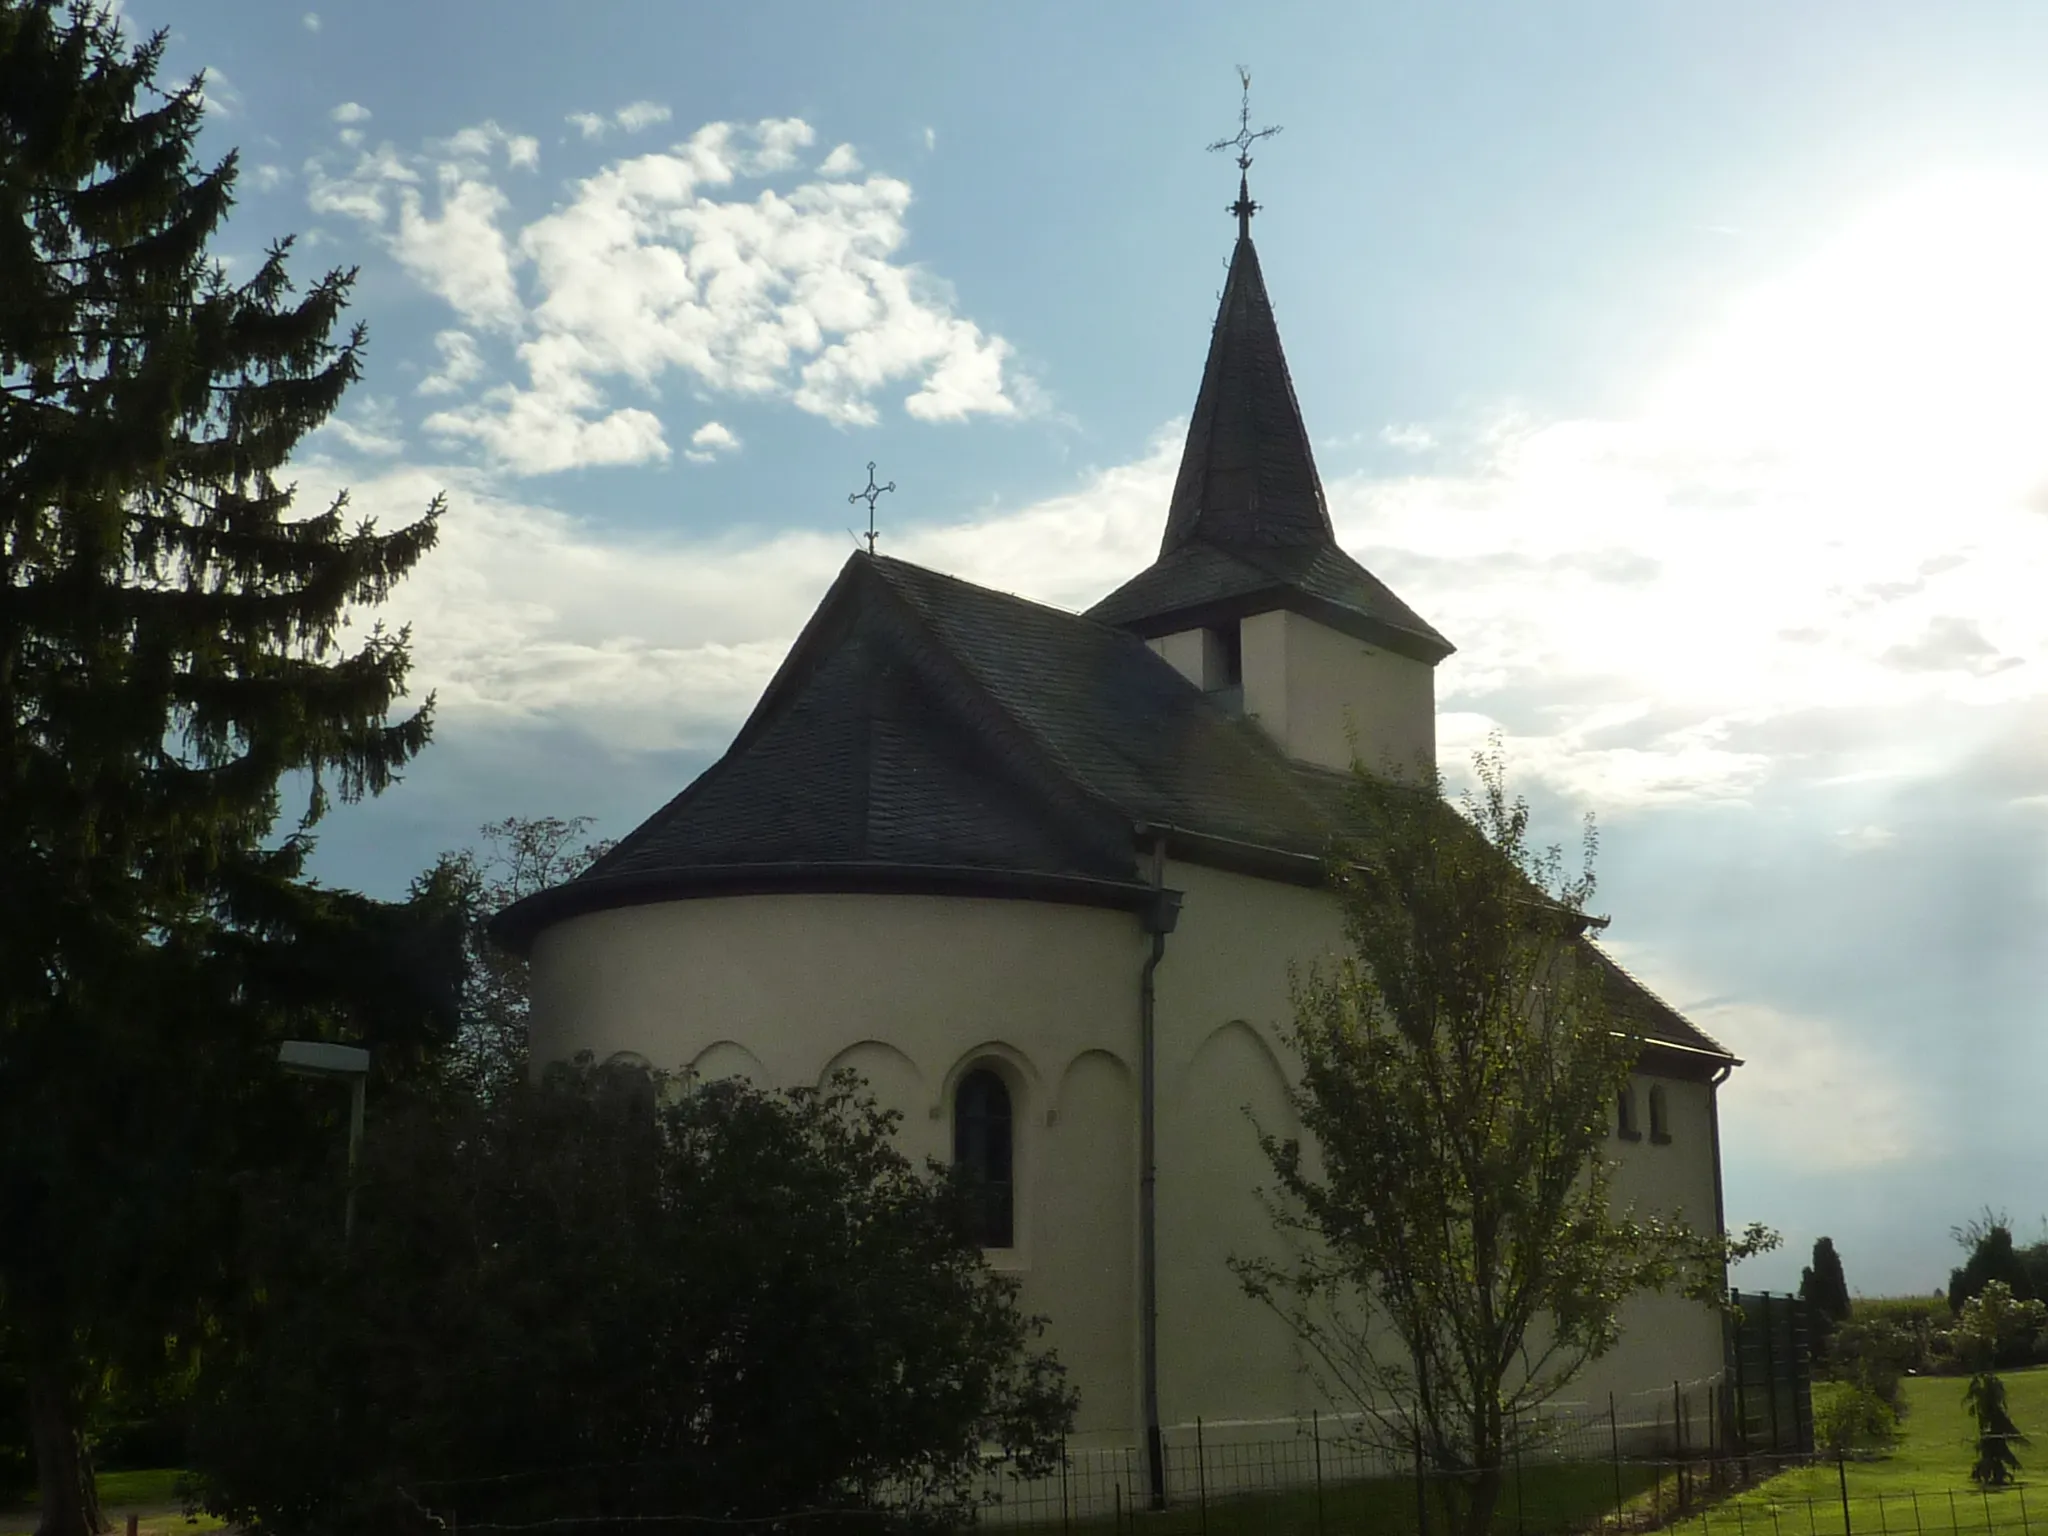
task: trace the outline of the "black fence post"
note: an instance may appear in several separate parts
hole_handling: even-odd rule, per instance
[[[1199,1522],[1202,1536],[1207,1536],[1208,1527],[1207,1516],[1208,1510],[1206,1488],[1206,1462],[1203,1421],[1199,1414],[1196,1421],[1197,1433],[1198,1469],[1198,1492],[1200,1509]]]
[[[1061,1526],[1063,1534],[1071,1531],[1071,1511],[1069,1493],[1069,1465],[1070,1461],[1067,1437],[1063,1434],[1062,1438],[1060,1484],[1062,1509]]]
[[[1120,1534],[1123,1527],[1123,1510],[1122,1483],[1119,1479],[1113,1483],[1113,1529]]]
[[[1610,1431],[1614,1493],[1615,1518],[1618,1526],[1623,1516],[1623,1492],[1620,1449],[1618,1435],[1618,1420],[1615,1395],[1610,1390]]]
[[[1770,1449],[1773,1454],[1783,1451],[1784,1446],[1780,1427],[1779,1414],[1780,1384],[1776,1353],[1776,1322],[1769,1292],[1760,1293],[1763,1317],[1762,1333],[1765,1355],[1764,1365],[1769,1399],[1770,1423]]]
[[[1844,1515],[1844,1528],[1845,1536],[1853,1536],[1849,1498],[1846,1480],[1846,1451],[1838,1451],[1837,1459],[1841,1501]]]
[[[1312,1410],[1312,1434],[1314,1438],[1314,1459],[1317,1525],[1318,1536],[1324,1536],[1325,1522],[1322,1461],[1319,1422],[1319,1410]]]
[[[1414,1463],[1418,1524],[1418,1536],[1428,1536],[1429,1526],[1427,1508],[1421,1426],[1419,1422],[1414,1426]]]

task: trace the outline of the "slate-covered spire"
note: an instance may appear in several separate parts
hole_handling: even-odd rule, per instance
[[[1225,286],[1167,520],[1162,556],[1197,541],[1228,546],[1333,546],[1335,538],[1299,405],[1292,385],[1249,226],[1253,206],[1241,192],[1239,234]]]

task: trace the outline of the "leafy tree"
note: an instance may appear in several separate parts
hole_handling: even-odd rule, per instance
[[[611,848],[612,842],[589,840],[590,817],[509,817],[480,828],[481,847],[443,854],[430,877],[445,880],[459,894],[467,916],[461,1031],[447,1068],[466,1093],[488,1097],[525,1078],[528,1071],[529,965],[523,956],[489,936],[492,920],[517,901],[575,877]]]
[[[1972,1371],[1989,1371],[1997,1367],[2029,1363],[2044,1332],[2048,1330],[2048,1305],[2036,1299],[2018,1297],[2004,1281],[1992,1280],[1964,1305],[1950,1336],[1959,1362]]]
[[[2015,1296],[2025,1299],[2035,1295],[2025,1266],[2016,1251],[2008,1219],[2001,1214],[1988,1212],[1983,1217],[1952,1232],[1959,1244],[1968,1248],[1969,1256],[1964,1266],[1952,1271],[1947,1295],[1951,1309],[1958,1313],[1993,1280],[2003,1282]]]
[[[1970,1474],[1973,1481],[1985,1486],[2006,1486],[2021,1468],[2014,1447],[2028,1443],[2009,1413],[2005,1385],[1999,1377],[1985,1369],[1973,1375],[1965,1390],[1965,1405],[1976,1425],[1978,1434],[1975,1459]]]
[[[1585,872],[1566,879],[1559,850],[1530,847],[1527,803],[1508,797],[1499,745],[1476,759],[1481,789],[1459,816],[1440,798],[1355,772],[1351,806],[1361,834],[1334,864],[1349,953],[1297,985],[1292,1039],[1304,1071],[1293,1100],[1305,1139],[1261,1138],[1278,1187],[1268,1203],[1281,1230],[1303,1239],[1298,1260],[1237,1262],[1246,1290],[1273,1306],[1305,1344],[1325,1387],[1355,1402],[1378,1445],[1464,1475],[1466,1530],[1487,1531],[1512,1455],[1534,1412],[1618,1340],[1618,1309],[1633,1293],[1676,1285],[1704,1301],[1721,1298],[1726,1262],[1776,1242],[1758,1227],[1736,1244],[1667,1219],[1614,1210],[1606,1146],[1609,1120],[1637,1048],[1616,1032],[1595,955],[1580,937],[1592,888],[1590,823]]]
[[[344,1252],[330,1223],[304,1223],[286,1187],[264,1261],[271,1301],[237,1354],[217,1356],[203,1394],[195,1449],[208,1507],[256,1532],[417,1528],[431,1516],[462,1523],[684,1517],[741,1524],[804,1510],[893,1511],[904,1525],[945,1529],[970,1514],[983,1445],[1001,1446],[1035,1474],[1053,1466],[1075,1402],[1055,1361],[1030,1345],[1041,1324],[1015,1310],[1015,1281],[988,1272],[970,1229],[964,1194],[936,1165],[920,1173],[892,1145],[894,1123],[842,1075],[827,1089],[769,1093],[735,1080],[692,1086],[632,1067],[593,1068],[587,1055],[482,1101],[389,1107],[366,1140],[357,1229]]]
[[[341,633],[354,609],[379,601],[434,543],[438,508],[395,532],[348,522],[344,503],[301,516],[279,474],[295,444],[328,416],[361,367],[362,331],[334,340],[351,277],[336,271],[296,294],[280,244],[238,285],[206,253],[232,199],[236,161],[196,165],[201,83],[159,91],[162,34],[131,48],[108,12],[43,0],[0,0],[0,871],[0,1329],[26,1380],[46,1534],[79,1536],[100,1526],[82,1428],[109,1369],[150,1370],[203,1320],[205,1296],[219,1288],[230,1170],[301,1145],[308,1122],[271,1060],[278,1028],[431,1033],[425,907],[399,913],[301,883],[307,832],[329,800],[380,790],[429,737],[428,710],[391,718],[409,669],[407,638],[374,628],[351,648]],[[287,775],[309,787],[296,830],[271,846]],[[374,996],[357,961],[407,977],[404,997]]]

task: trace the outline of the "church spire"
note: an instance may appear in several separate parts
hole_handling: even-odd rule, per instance
[[[1238,235],[1169,512],[1162,556],[1196,540],[1230,546],[1334,545],[1334,535],[1250,232],[1250,220],[1258,208],[1247,188],[1251,145],[1280,131],[1277,126],[1249,129],[1248,73],[1240,71],[1245,90],[1238,135],[1209,146],[1213,150],[1236,148],[1240,176],[1240,196],[1230,209],[1238,218]]]

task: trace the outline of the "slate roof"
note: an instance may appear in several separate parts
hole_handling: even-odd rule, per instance
[[[1157,561],[1089,610],[1088,616],[1150,636],[1277,607],[1296,609],[1337,629],[1433,663],[1454,649],[1447,640],[1338,546],[1249,228],[1240,233],[1223,293]]]
[[[1083,882],[1101,900],[1136,906],[1150,891],[1137,870],[1141,828],[1171,828],[1197,847],[1282,861],[1287,877],[1313,881],[1343,816],[1345,775],[1289,760],[1255,723],[1234,717],[1126,630],[968,583],[902,561],[855,552],[725,756],[580,877],[511,909],[501,931],[516,943],[571,913],[743,880],[765,887],[841,875],[853,882],[928,873]],[[1615,966],[1615,996],[1650,1038],[1723,1056],[1727,1054]]]
[[[1062,874],[1136,881],[1135,824],[1183,825],[1219,837],[1315,855],[1327,835],[1316,806],[1296,782],[1293,767],[1252,724],[1232,717],[1130,633],[889,558],[855,552],[726,756],[583,876],[592,881],[702,866],[889,863]]]

